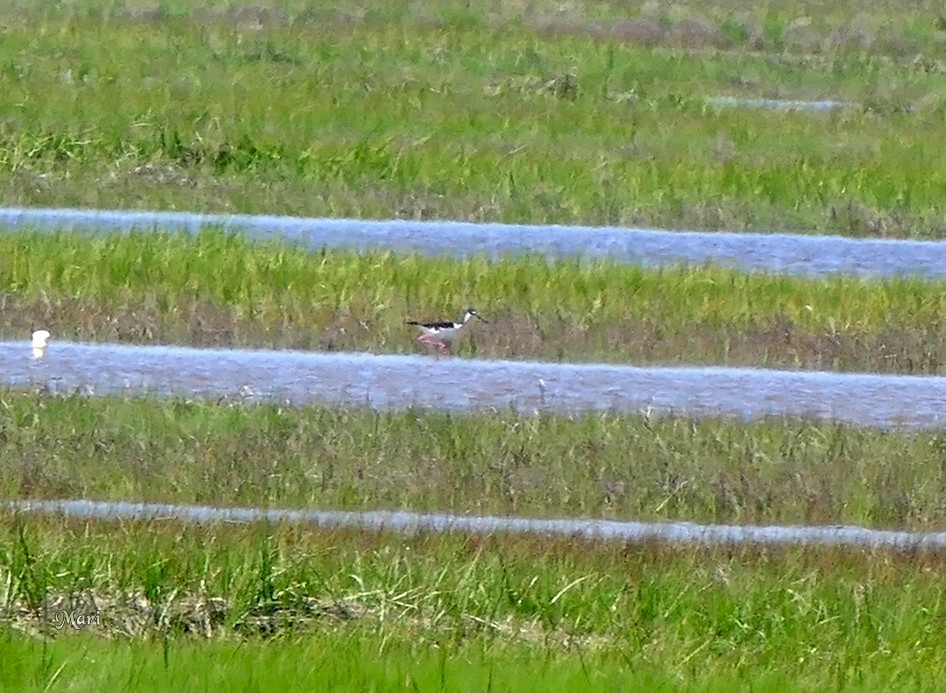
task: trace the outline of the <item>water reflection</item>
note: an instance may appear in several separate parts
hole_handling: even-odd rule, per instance
[[[752,108],[775,110],[829,111],[854,106],[852,103],[834,100],[792,100],[765,98],[749,98],[726,96],[709,97],[705,100],[707,104],[716,106]]]
[[[455,532],[490,534],[503,532],[552,535],[636,542],[650,540],[707,545],[722,544],[806,544],[906,548],[946,548],[946,533],[914,533],[902,531],[874,530],[851,526],[766,526],[704,525],[687,522],[629,522],[583,519],[538,519],[486,516],[462,516],[381,511],[355,512],[237,508],[75,500],[8,501],[0,505],[12,511],[52,514],[85,519],[172,519],[189,522],[239,522],[306,523],[328,528],[341,527],[408,532]]]
[[[454,411],[496,410],[541,411],[576,414],[591,410],[608,410],[618,413],[650,412],[752,419],[768,416],[812,417],[874,427],[934,428],[943,426],[946,415],[946,378],[709,367],[640,367],[616,365],[527,362],[417,356],[250,350],[197,349],[184,347],[81,344],[55,341],[42,361],[31,360],[28,343],[0,342],[0,383],[17,388],[44,388],[52,391],[155,396],[175,395],[202,398],[238,397],[250,400],[387,409],[415,407]]]
[[[714,263],[749,271],[781,272],[812,276],[839,274],[879,276],[912,275],[929,277],[946,276],[946,245],[942,242],[895,240],[854,239],[831,236],[808,236],[766,232],[746,233],[675,231],[646,229],[481,224],[441,221],[378,221],[238,215],[207,215],[176,212],[0,208],[0,228],[70,229],[113,233],[152,228],[193,233],[208,225],[243,231],[256,240],[281,239],[312,249],[378,250],[458,257],[480,254],[493,258],[531,253],[553,260],[570,257],[605,258],[647,266]]]

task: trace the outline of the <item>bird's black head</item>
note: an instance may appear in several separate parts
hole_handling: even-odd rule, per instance
[[[464,319],[464,323],[471,317],[475,317],[484,322],[488,322],[480,316],[475,308],[469,307],[466,312]]]

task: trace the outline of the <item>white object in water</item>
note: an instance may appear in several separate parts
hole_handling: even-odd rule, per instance
[[[33,331],[32,338],[32,355],[34,359],[40,359],[44,357],[50,335],[50,332],[46,330]]]

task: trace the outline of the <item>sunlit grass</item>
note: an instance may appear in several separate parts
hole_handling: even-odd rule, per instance
[[[382,413],[370,411],[190,402],[47,396],[7,391],[0,398],[0,457],[8,461],[0,470],[0,496],[11,498],[74,498],[229,506],[355,510],[380,509],[485,514],[764,524],[858,524],[881,528],[940,529],[946,518],[941,498],[946,485],[943,438],[939,432],[907,434],[858,429],[829,423],[771,420],[756,423],[592,414],[574,418],[504,414],[454,415],[429,412]]]
[[[318,676],[357,688],[399,686],[406,681],[458,681],[465,675],[522,686],[522,671],[558,687],[600,690],[604,679],[698,689],[746,680],[785,689],[909,686],[916,691],[943,679],[943,562],[941,556],[824,549],[690,549],[507,537],[402,536],[231,526],[182,527],[174,523],[82,523],[9,517],[0,520],[0,607],[8,633],[0,635],[0,678],[5,687],[46,684],[61,665],[63,684],[85,671],[95,682],[123,679],[125,685],[146,684],[161,673],[170,679],[255,681],[251,661],[273,669],[274,681],[313,681]],[[103,620],[80,633],[52,628],[52,613],[60,609],[98,609]],[[45,647],[28,644],[11,632],[45,634],[54,639]],[[331,651],[331,662],[314,650]]]
[[[0,109],[9,114],[0,125],[0,199],[7,204],[192,209],[338,216],[436,218],[767,230],[830,231],[856,235],[942,236],[944,232],[942,126],[943,81],[936,60],[878,58],[892,26],[914,26],[899,11],[894,24],[887,9],[852,30],[873,36],[872,51],[836,45],[793,60],[781,36],[796,15],[772,7],[738,20],[720,7],[724,32],[748,46],[767,40],[774,52],[689,50],[671,40],[655,48],[558,15],[566,26],[543,31],[541,17],[503,23],[487,13],[442,3],[427,17],[415,7],[344,9],[303,2],[272,15],[221,11],[202,19],[193,7],[167,5],[143,18],[109,3],[95,11],[22,12],[12,18],[0,54]],[[765,112],[707,107],[703,97],[719,95],[848,99],[860,106],[835,114]],[[822,13],[811,29],[824,38],[853,18]],[[922,13],[907,45],[932,41],[934,27]],[[628,9],[588,7],[588,17],[617,17]],[[653,19],[652,25],[675,25],[688,13]]]
[[[4,292],[0,328],[3,337],[26,339],[37,327],[50,330],[54,339],[95,341],[389,352],[416,351],[416,331],[403,323],[408,319],[457,319],[468,305],[476,307],[491,323],[473,325],[458,347],[461,355],[552,360],[750,365],[936,374],[946,358],[946,282],[904,278],[884,280],[835,277],[818,279],[749,273],[709,267],[646,269],[610,261],[549,263],[537,256],[491,262],[484,258],[448,259],[386,253],[310,252],[287,244],[259,243],[215,230],[196,235],[137,232],[127,237],[17,232],[0,235],[0,286]]]
[[[99,691],[110,688],[156,691],[205,690],[242,690],[283,692],[288,689],[368,691],[441,690],[478,692],[487,690],[520,691],[617,691],[640,685],[652,690],[674,690],[673,678],[652,665],[643,664],[635,671],[628,671],[619,653],[558,649],[543,645],[505,644],[477,636],[459,643],[447,638],[418,640],[410,628],[384,633],[372,628],[352,627],[318,632],[305,637],[286,636],[270,642],[169,642],[166,650],[149,644],[104,641],[94,635],[73,637],[46,644],[0,635],[0,684],[10,691]],[[719,686],[731,681],[733,675],[720,672],[713,677]],[[774,684],[784,676],[768,676]]]
[[[101,0],[38,4],[15,1],[0,11],[0,203],[9,204],[690,227],[929,237],[945,235],[942,66],[936,4],[719,1],[697,6],[612,3],[336,3],[305,0],[206,7],[176,0],[154,4]],[[692,548],[517,537],[405,536],[258,525],[184,526],[175,522],[82,522],[5,514],[0,517],[0,689],[16,690],[188,689],[509,690],[915,690],[943,688],[943,563],[941,554],[814,548]],[[577,417],[459,416],[48,396],[0,391],[0,497],[101,499],[328,509],[378,509],[747,523],[841,523],[933,530],[943,527],[944,447],[941,433],[896,434],[800,421],[727,422],[592,415]],[[759,365],[937,374],[946,355],[946,282],[778,278],[709,268],[646,270],[609,263],[442,261],[386,254],[310,253],[209,232],[194,240],[157,234],[103,239],[22,233],[0,236],[0,337],[22,339],[44,327],[57,339],[402,352],[417,348],[404,318],[452,318],[472,303],[492,322],[470,330],[459,356]],[[857,106],[830,115],[708,108],[704,96],[851,100]],[[105,622],[79,633],[50,628],[51,613],[95,607]]]

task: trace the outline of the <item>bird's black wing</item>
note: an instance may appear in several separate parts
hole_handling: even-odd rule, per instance
[[[445,329],[452,328],[455,324],[452,322],[445,321],[439,322],[426,322],[410,321],[406,321],[406,324],[415,325],[432,329]]]

